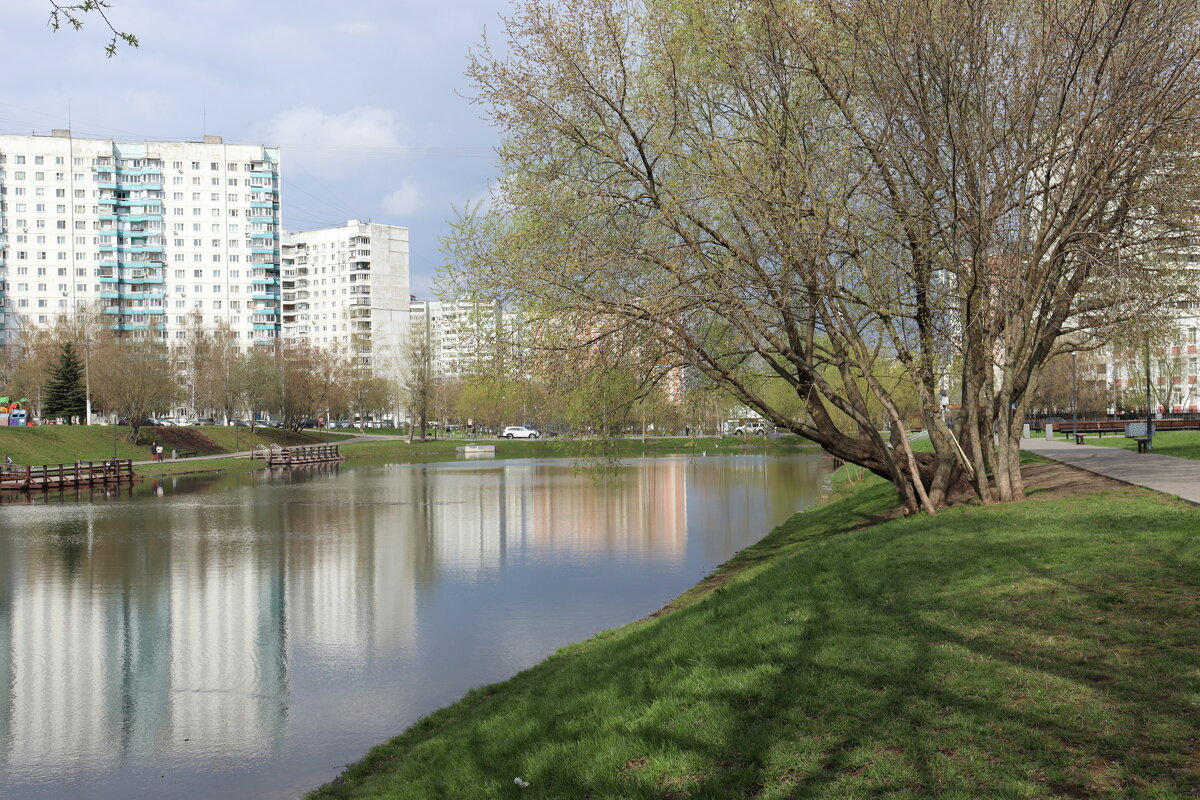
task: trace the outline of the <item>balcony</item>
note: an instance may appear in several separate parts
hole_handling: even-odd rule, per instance
[[[349,316],[351,320],[360,319],[369,319],[371,316],[371,308],[352,308],[349,312]]]

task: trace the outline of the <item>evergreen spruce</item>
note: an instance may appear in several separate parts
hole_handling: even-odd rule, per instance
[[[73,417],[84,418],[86,411],[86,396],[83,364],[72,343],[67,343],[62,346],[59,363],[50,371],[49,382],[45,385],[42,406],[42,416],[48,418],[62,417],[70,425]]]

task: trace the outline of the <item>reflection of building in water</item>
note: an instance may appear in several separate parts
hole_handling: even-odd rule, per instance
[[[145,514],[108,514],[103,531],[93,532],[95,508],[82,506],[77,517],[42,526],[15,542],[6,539],[6,558],[0,562],[0,625],[8,625],[0,673],[12,676],[0,685],[0,706],[8,718],[2,737],[8,748],[0,757],[11,766],[53,765],[56,770],[83,770],[133,754],[187,748],[208,741],[217,753],[252,753],[270,747],[282,732],[284,718],[280,710],[284,691],[282,575],[249,559],[230,558],[230,547],[208,541],[191,515],[147,509]],[[183,535],[173,538],[143,533],[169,528]]]
[[[300,537],[286,544],[288,625],[290,637],[334,654],[342,663],[351,657],[365,659],[373,647],[384,645],[411,647],[415,639],[417,569],[425,537],[412,535],[402,522],[406,509],[404,487],[377,480],[363,482],[351,473],[324,487],[328,494],[309,503],[288,507],[286,529],[328,532],[324,535]]]
[[[220,751],[251,755],[270,751],[283,729],[286,705],[283,628],[286,621],[281,576],[276,564],[263,562],[258,553],[231,553],[244,547],[204,541],[202,536],[184,536],[174,542],[171,576],[170,617],[169,676],[171,737],[163,744],[168,750],[196,748],[190,742],[220,743]]]
[[[648,463],[631,475],[623,471],[609,480],[581,481],[563,466],[523,462],[438,471],[406,470],[398,472],[399,482],[411,486],[410,495],[427,492],[426,503],[406,505],[410,528],[436,530],[431,551],[439,566],[468,571],[487,571],[517,550],[525,555],[574,557],[588,553],[634,554],[661,561],[678,562],[684,558],[687,539],[686,489],[688,469],[683,459]]]

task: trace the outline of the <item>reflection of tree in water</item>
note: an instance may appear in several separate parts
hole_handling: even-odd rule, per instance
[[[66,574],[71,577],[76,577],[86,561],[87,549],[87,532],[82,520],[68,520],[54,523],[48,532],[50,540],[54,542],[58,556]]]

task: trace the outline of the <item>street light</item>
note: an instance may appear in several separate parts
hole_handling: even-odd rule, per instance
[[[1152,401],[1151,388],[1150,361],[1150,348],[1149,339],[1147,339],[1145,347],[1145,371],[1147,406],[1146,430],[1147,444],[1147,452],[1152,451],[1153,427],[1153,423],[1151,405]]]
[[[1072,361],[1072,410],[1073,436],[1078,443],[1078,432],[1077,428],[1078,414],[1078,401],[1076,371],[1076,352],[1072,351],[1071,355]]]

